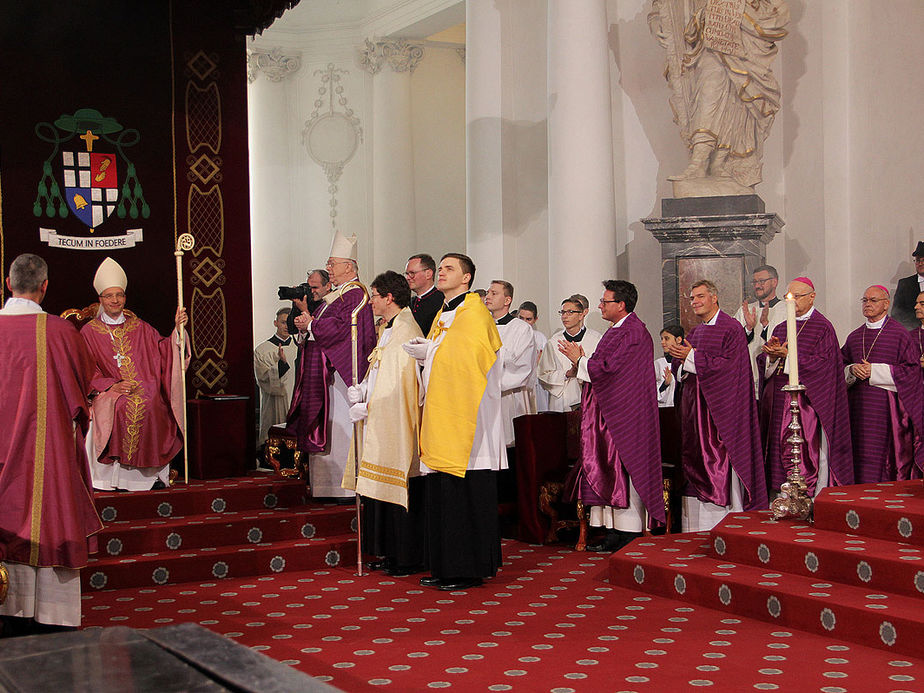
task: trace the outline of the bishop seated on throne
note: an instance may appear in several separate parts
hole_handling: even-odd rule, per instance
[[[182,408],[184,395],[180,369],[188,366],[188,357],[180,359],[178,334],[188,320],[184,308],[178,308],[175,317],[175,330],[165,339],[155,328],[125,309],[127,277],[120,264],[107,257],[96,272],[93,285],[99,297],[99,304],[92,318],[80,330],[97,365],[91,382],[92,414],[91,431],[87,439],[87,449],[94,489],[103,490],[145,490],[169,485],[170,462],[182,448]]]

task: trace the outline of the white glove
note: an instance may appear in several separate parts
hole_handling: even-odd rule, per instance
[[[431,341],[422,337],[415,337],[415,338],[403,344],[402,347],[410,356],[418,361],[425,361],[430,347]]]
[[[349,403],[352,405],[363,401],[365,392],[362,384],[355,386],[349,386],[347,390],[348,398]]]
[[[354,404],[350,407],[349,414],[351,423],[356,423],[365,420],[368,416],[368,405],[362,401]]]

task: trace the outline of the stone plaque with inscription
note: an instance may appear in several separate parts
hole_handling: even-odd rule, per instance
[[[708,0],[705,15],[705,25],[703,29],[703,40],[706,48],[724,54],[738,56],[744,55],[740,25],[744,9],[744,0]]]

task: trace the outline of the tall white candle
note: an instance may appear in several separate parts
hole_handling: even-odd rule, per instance
[[[789,386],[799,386],[797,348],[796,310],[795,299],[792,293],[788,293],[785,298],[786,305],[787,325],[788,358],[789,374]]]

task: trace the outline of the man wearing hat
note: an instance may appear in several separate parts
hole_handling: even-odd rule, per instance
[[[299,374],[287,420],[287,430],[296,434],[300,450],[308,452],[311,493],[314,498],[350,500],[355,493],[342,487],[352,434],[347,390],[353,383],[351,333],[351,314],[362,301],[363,291],[358,285],[346,286],[349,282],[358,281],[356,235],[346,238],[338,229],[335,233],[326,267],[330,277],[331,289],[314,315],[305,311],[294,320],[302,347]],[[358,339],[357,344],[358,365],[357,382],[363,380],[369,364],[367,359],[377,343],[371,307],[367,302],[357,316]]]
[[[92,403],[93,426],[87,445],[94,488],[102,490],[147,490],[169,484],[169,463],[182,447],[181,421],[184,393],[182,389],[180,368],[185,368],[189,361],[180,358],[178,333],[187,322],[185,308],[178,308],[175,317],[175,330],[165,339],[155,328],[137,317],[125,313],[127,277],[122,267],[108,256],[97,270],[93,285],[99,297],[99,309],[96,317],[81,328],[81,332],[96,362],[96,370],[91,385],[94,395]]]
[[[924,291],[924,241],[919,241],[913,255],[915,263],[916,274],[899,280],[893,300],[892,317],[910,330],[918,327],[919,323],[915,316],[915,304],[918,294]]]

